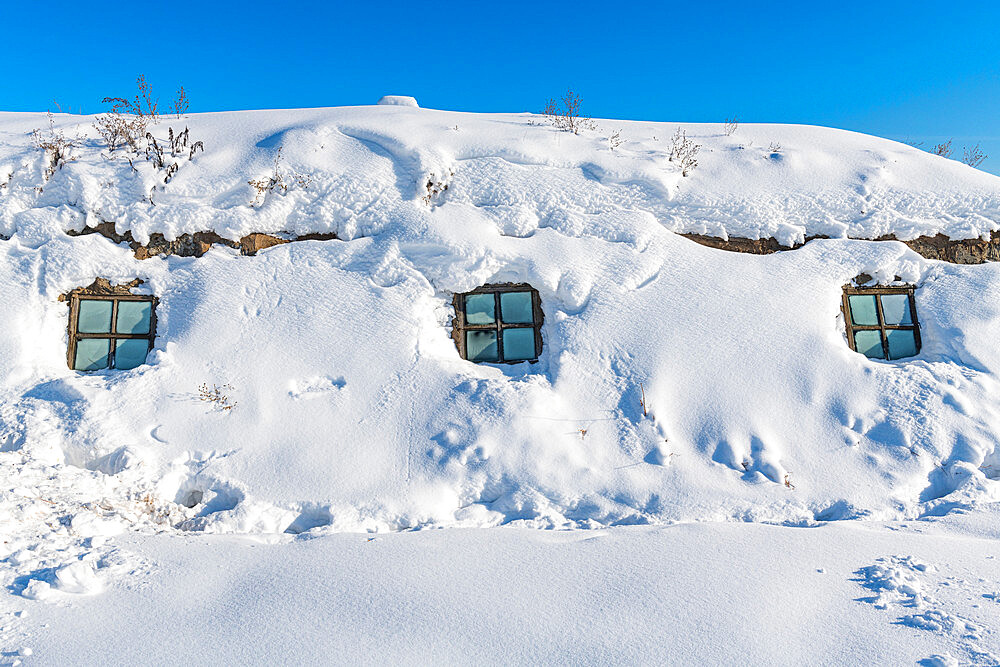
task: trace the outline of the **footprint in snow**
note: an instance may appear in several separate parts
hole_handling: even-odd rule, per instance
[[[965,654],[960,661],[948,653],[932,656],[919,661],[921,665],[948,666],[961,664],[984,665],[1000,665],[1000,659],[979,644],[991,634],[988,629],[966,617],[953,611],[954,607],[961,604],[966,592],[962,586],[953,586],[954,578],[940,576],[934,566],[922,563],[910,556],[891,556],[877,559],[875,564],[857,570],[855,581],[875,595],[857,599],[872,605],[877,609],[894,611],[899,613],[893,624],[931,632],[948,640]]]

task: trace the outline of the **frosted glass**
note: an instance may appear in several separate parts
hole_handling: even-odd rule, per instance
[[[883,317],[886,325],[911,325],[912,321],[908,294],[883,294],[881,297]]]
[[[108,358],[110,346],[110,339],[85,339],[77,342],[74,369],[84,371],[89,371],[103,369],[108,367]]]
[[[77,331],[81,333],[109,333],[111,325],[112,302],[108,300],[80,300],[77,324]]]
[[[504,361],[518,361],[536,359],[535,348],[535,332],[534,328],[503,329],[503,339]]]
[[[495,323],[495,298],[493,293],[486,294],[469,294],[465,298],[466,323],[475,325],[490,324]]]
[[[134,368],[144,363],[149,349],[149,342],[145,339],[127,339],[117,341],[114,362],[116,369],[126,370]]]
[[[855,347],[857,352],[861,353],[870,358],[884,359],[884,354],[881,339],[880,331],[857,331],[855,334]]]
[[[499,360],[498,353],[497,337],[495,331],[466,331],[466,348],[467,358],[472,361],[481,362],[495,362]]]
[[[886,330],[886,337],[888,344],[890,359],[897,359],[917,355],[917,350],[915,336],[913,330]]]
[[[151,303],[147,301],[119,301],[118,305],[116,329],[117,333],[138,334],[146,334],[150,332]]]
[[[501,320],[506,323],[517,324],[528,324],[533,323],[532,301],[530,292],[509,292],[511,293],[500,293]]]
[[[849,302],[852,320],[855,325],[878,325],[875,295],[849,295]]]

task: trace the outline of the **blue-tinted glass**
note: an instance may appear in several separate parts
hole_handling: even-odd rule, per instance
[[[110,339],[86,339],[77,341],[74,370],[89,371],[103,369],[108,367],[108,359],[110,344]]]
[[[506,323],[516,324],[533,322],[532,300],[530,292],[509,292],[511,293],[500,293],[501,320]]]
[[[899,359],[905,357],[913,356],[917,354],[916,341],[914,331],[910,330],[886,330],[886,337],[888,344],[890,359]]]
[[[880,331],[857,331],[855,334],[855,348],[857,352],[861,353],[870,358],[884,359],[884,352],[882,346]]]
[[[117,340],[114,358],[114,364],[116,369],[126,370],[134,368],[144,363],[146,358],[149,346],[148,340],[144,339]]]
[[[908,294],[883,294],[881,297],[883,317],[886,325],[911,325],[912,321]]]
[[[496,331],[466,331],[466,350],[468,360],[479,362],[494,362],[498,361],[498,349]]]
[[[485,294],[470,294],[465,297],[466,323],[471,324],[478,325],[495,323],[495,298],[493,293]]]
[[[503,352],[505,361],[520,361],[534,359],[536,358],[535,349],[535,332],[534,328],[503,329]]]
[[[855,325],[878,325],[875,295],[849,295],[849,301],[852,320]]]
[[[118,307],[116,329],[117,333],[142,334],[150,333],[151,301],[118,301]]]
[[[109,333],[111,325],[112,304],[111,300],[80,300],[77,324],[77,331],[81,333]]]

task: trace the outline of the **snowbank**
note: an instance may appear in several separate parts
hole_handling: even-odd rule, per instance
[[[206,151],[169,157],[180,166],[169,181],[146,160],[103,159],[96,139],[83,137],[75,157],[45,182],[43,161],[26,134],[46,121],[37,114],[0,114],[0,244],[0,445],[41,479],[48,465],[117,480],[104,524],[81,520],[78,529],[98,538],[122,521],[211,532],[380,531],[446,525],[586,526],[697,520],[751,520],[801,525],[838,518],[928,516],[1000,498],[999,308],[999,265],[959,266],[925,260],[899,243],[845,239],[944,233],[957,239],[986,235],[1000,226],[1000,179],[897,143],[838,130],[798,126],[744,125],[727,138],[719,125],[684,125],[702,147],[701,164],[685,179],[666,157],[675,124],[600,121],[601,131],[560,133],[529,114],[475,115],[391,106],[357,108],[206,114],[160,123],[154,136],[187,126]],[[65,367],[67,307],[57,297],[98,278],[145,281],[137,290],[159,297],[157,339],[147,364],[131,371],[78,374]],[[480,366],[461,360],[449,336],[452,294],[491,282],[528,282],[540,292],[545,318],[540,362],[507,367]],[[924,347],[918,357],[894,363],[873,362],[848,350],[839,318],[841,287],[860,273],[915,283]],[[296,241],[244,258],[233,248],[215,247],[203,257],[137,258],[99,235],[68,236],[103,220],[141,241],[209,230],[234,240],[251,233],[336,233],[337,241]],[[739,255],[699,246],[673,232],[776,238],[790,244],[816,234],[836,237],[771,257]],[[232,411],[198,399],[198,386],[231,384]],[[66,135],[92,136],[89,117],[57,116]],[[288,188],[257,192],[246,182],[276,174]],[[626,143],[612,152],[605,134],[620,127]]]

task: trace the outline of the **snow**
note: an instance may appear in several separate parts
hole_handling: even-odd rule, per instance
[[[446,660],[546,662],[563,655],[582,660],[816,663],[907,656],[933,664],[995,663],[998,572],[991,558],[1000,490],[1000,314],[998,265],[962,266],[926,260],[896,241],[869,241],[884,235],[983,237],[1000,228],[1000,178],[890,141],[828,128],[744,124],[730,137],[718,125],[681,124],[701,148],[698,167],[686,178],[666,157],[676,123],[604,121],[578,135],[558,131],[531,114],[471,114],[380,104],[354,108],[218,113],[163,120],[152,132],[164,146],[169,126],[205,143],[205,152],[168,156],[179,168],[169,181],[145,159],[103,155],[88,117],[57,115],[54,126],[81,144],[49,180],[27,133],[48,123],[41,114],[0,114],[0,555],[1,613],[32,613],[0,619],[3,660],[32,643],[39,662],[164,662],[172,649],[210,660],[234,645],[260,661],[342,655],[344,663],[440,655]],[[58,297],[101,277],[158,297],[156,342],[146,364],[130,371],[74,372],[66,368],[67,306]],[[528,282],[538,290],[545,317],[542,354],[536,364],[477,365],[461,360],[450,336],[452,294],[495,282]],[[839,308],[843,286],[859,274],[915,284],[923,347],[917,357],[890,363],[869,360],[848,349]],[[69,236],[103,220],[141,241],[209,230],[235,241],[248,233],[336,233],[338,240],[290,242],[247,257],[218,245],[202,257],[136,257],[100,235]],[[824,234],[796,251],[756,257],[703,247],[676,232],[799,241]],[[136,638],[165,617],[178,624],[183,646]],[[247,181],[273,176],[288,186],[257,194]],[[202,385],[224,387],[227,404],[203,400]],[[110,635],[96,618],[138,619]],[[625,142],[612,152],[606,134],[619,128]]]
[[[13,608],[30,610],[25,619],[9,619],[36,651],[37,664],[158,664],[186,662],[337,664],[402,663],[469,664],[635,663],[652,664],[914,664],[947,654],[960,664],[994,665],[1000,652],[996,618],[998,605],[982,596],[1000,581],[995,534],[988,538],[934,520],[880,525],[841,521],[807,529],[741,523],[704,523],[582,531],[536,531],[509,527],[366,535],[342,534],[270,544],[234,537],[127,537],[121,545],[158,566],[152,572],[120,583],[103,595],[75,599],[69,607],[27,601]],[[927,569],[915,573],[928,601],[919,609],[895,602],[883,609],[873,606],[866,571],[880,561],[927,563]],[[904,622],[906,616],[934,613],[955,623],[942,626]],[[92,619],[128,619],[113,626]]]
[[[400,106],[417,107],[419,106],[415,98],[411,96],[391,95],[385,95],[378,100],[377,105],[393,105]]]
[[[71,161],[38,193],[43,168],[40,152],[32,147],[29,133],[36,127],[48,132],[44,115],[0,112],[0,184],[0,233],[8,236],[47,209],[50,221],[76,229],[108,219],[143,242],[155,231],[168,236],[212,229],[233,240],[254,231],[335,232],[344,240],[413,227],[414,201],[427,194],[427,182],[452,186],[430,202],[434,207],[447,202],[460,219],[480,222],[521,238],[541,228],[642,245],[642,228],[649,224],[674,231],[797,242],[811,236],[874,238],[891,233],[902,239],[941,233],[956,239],[981,237],[1000,227],[1000,178],[893,141],[830,128],[769,124],[743,124],[729,137],[720,124],[673,123],[597,120],[598,129],[576,135],[555,129],[533,114],[469,114],[389,105],[321,109],[193,114],[182,119],[164,117],[153,132],[165,146],[168,127],[190,129],[190,141],[203,140],[206,152],[169,158],[181,167],[169,183],[143,159],[136,174],[125,160],[103,160],[91,116],[54,115],[56,130],[82,140]],[[313,183],[250,208],[254,194],[247,181],[271,174],[279,146],[286,182],[295,174],[311,175]],[[699,145],[698,166],[686,179],[668,158],[671,138],[679,126]],[[623,145],[611,151],[606,137],[620,129]]]

